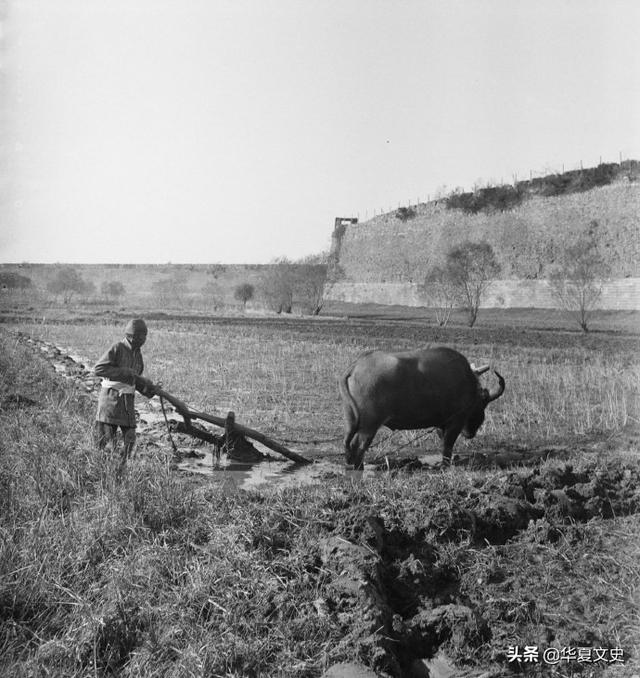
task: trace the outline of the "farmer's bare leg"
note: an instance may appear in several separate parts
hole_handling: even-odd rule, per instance
[[[104,449],[109,444],[114,452],[115,452],[117,445],[117,426],[115,425],[99,421],[94,421],[94,440],[98,449]]]
[[[123,434],[124,443],[123,450],[121,454],[121,461],[120,465],[123,469],[132,454],[135,446],[136,436],[136,429],[132,427],[121,427]]]

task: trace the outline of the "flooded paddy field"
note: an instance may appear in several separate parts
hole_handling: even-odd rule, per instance
[[[121,322],[3,324],[0,417],[3,428],[0,629],[6,675],[70,675],[353,676],[358,669],[379,676],[609,675],[630,677],[640,672],[640,465],[638,336],[628,332],[571,333],[513,328],[433,328],[415,322],[237,318],[212,323],[162,318],[149,321],[145,374],[197,410],[223,416],[233,410],[238,422],[260,431],[314,462],[300,466],[257,444],[262,461],[217,456],[212,445],[169,430],[158,402],[138,396],[138,454],[118,483],[110,457],[93,448],[90,432],[97,386],[88,369],[122,333]],[[402,349],[429,344],[452,345],[474,362],[491,364],[506,378],[506,394],[488,409],[486,422],[473,441],[458,440],[454,468],[441,468],[438,437],[432,432],[393,433],[382,428],[366,457],[364,474],[345,473],[342,454],[342,418],[336,378],[360,352],[371,348]],[[167,420],[180,417],[167,407]]]

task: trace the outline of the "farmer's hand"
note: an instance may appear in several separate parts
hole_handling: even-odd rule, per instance
[[[154,383],[150,383],[151,390],[151,394],[148,397],[150,398],[160,394],[157,392],[162,390],[162,381],[158,381]]]
[[[155,386],[152,381],[144,377],[140,376],[136,376],[136,389],[145,396],[151,399],[155,394]]]

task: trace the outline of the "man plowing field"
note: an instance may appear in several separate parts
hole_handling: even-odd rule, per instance
[[[226,428],[225,443],[228,449],[233,438],[235,447],[249,444],[244,440],[245,436],[255,440],[299,463],[309,463],[309,461],[263,434],[236,423],[234,414],[230,412],[226,419],[193,410],[180,400],[146,378],[142,376],[144,365],[140,349],[147,339],[147,327],[144,319],[130,320],[125,329],[125,338],[112,346],[93,367],[95,375],[102,378],[102,387],[99,394],[95,428],[95,436],[98,447],[103,449],[109,442],[115,451],[117,446],[117,429],[121,429],[124,441],[124,447],[121,453],[120,473],[124,468],[134,448],[136,437],[136,422],[134,404],[135,390],[150,398],[157,395],[171,403],[185,421],[174,430],[217,444],[218,438],[192,425],[192,419],[199,419]]]
[[[120,472],[124,469],[126,463],[134,448],[136,437],[136,423],[134,401],[136,390],[150,398],[156,394],[156,386],[148,379],[141,377],[144,367],[141,349],[147,339],[147,326],[143,319],[138,318],[130,321],[126,326],[124,339],[112,345],[93,367],[95,375],[102,378],[102,386],[99,395],[95,426],[95,436],[98,447],[103,449],[109,442],[115,451],[117,446],[117,429],[121,429],[123,436],[123,448],[121,455]]]

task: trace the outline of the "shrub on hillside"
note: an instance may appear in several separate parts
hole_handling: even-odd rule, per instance
[[[547,197],[563,195],[585,191],[598,187],[608,185],[623,175],[633,181],[638,175],[638,161],[626,161],[619,165],[615,163],[601,163],[597,167],[563,172],[519,182],[514,185],[505,185],[482,188],[472,192],[454,192],[446,198],[445,203],[448,209],[460,209],[467,213],[475,214],[484,211],[505,211],[518,206],[529,196],[540,195]]]
[[[446,198],[446,205],[448,209],[461,209],[466,212],[475,214],[482,211],[504,211],[515,208],[522,203],[525,193],[517,186],[504,185],[500,186],[483,188],[473,192],[467,192],[453,193]]]
[[[416,217],[416,212],[415,208],[411,207],[399,207],[395,214],[395,217],[403,222],[410,220]]]

